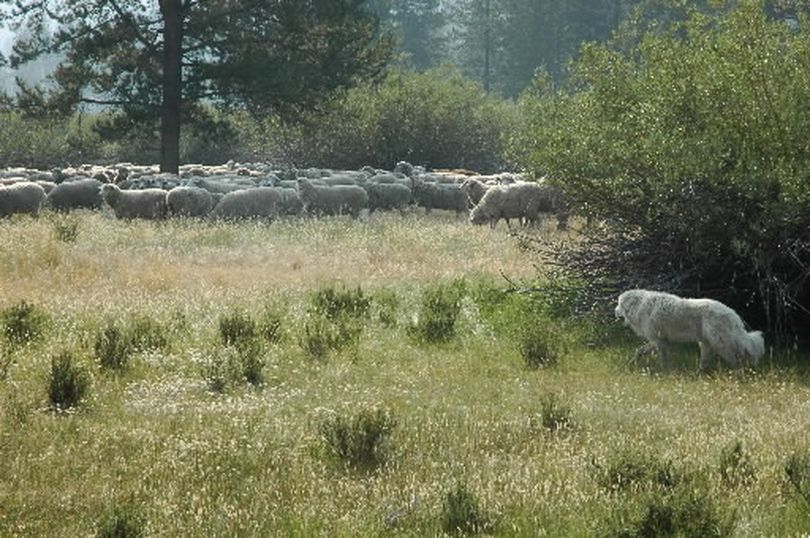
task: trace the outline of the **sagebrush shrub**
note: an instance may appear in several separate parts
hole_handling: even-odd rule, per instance
[[[487,531],[492,525],[489,519],[483,512],[476,497],[464,483],[459,483],[445,495],[442,507],[441,522],[441,529],[448,534],[473,534]]]
[[[222,342],[226,345],[238,345],[240,341],[254,339],[257,335],[257,330],[256,323],[249,315],[239,312],[232,313],[219,318],[219,332]]]
[[[137,508],[126,505],[117,507],[98,525],[97,538],[140,538],[145,536],[145,530],[146,522],[142,513]]]
[[[756,476],[756,469],[748,454],[743,449],[742,441],[736,440],[723,448],[720,455],[719,464],[719,472],[722,482],[727,486],[733,486],[744,485],[752,482]]]
[[[374,295],[374,302],[377,306],[377,319],[383,327],[391,328],[397,326],[397,315],[401,302],[399,297],[393,290],[381,290]]]
[[[103,368],[120,369],[126,366],[133,349],[129,336],[117,326],[111,322],[98,332],[94,340],[94,345],[95,357]]]
[[[372,301],[359,287],[355,289],[337,288],[331,286],[320,289],[312,295],[312,312],[333,321],[341,317],[345,316],[357,318],[363,318],[367,317]]]
[[[661,461],[653,457],[633,452],[619,452],[611,456],[604,466],[595,465],[597,483],[603,488],[611,491],[668,488],[672,488],[683,480],[670,461]]]
[[[30,304],[25,301],[20,302],[0,312],[0,320],[2,324],[4,337],[13,345],[22,345],[34,342],[40,339],[46,328],[49,321],[49,316],[45,311],[34,305]]]
[[[519,345],[520,353],[527,367],[531,369],[535,369],[556,364],[558,360],[558,352],[557,348],[551,341],[551,337],[545,327],[533,327],[523,331]]]
[[[276,343],[282,338],[282,331],[284,315],[280,310],[274,308],[266,307],[259,317],[256,324],[258,333],[266,342],[271,344]]]
[[[722,538],[732,535],[736,522],[736,512],[723,510],[707,493],[684,487],[679,487],[671,491],[659,491],[623,498],[620,507],[612,512],[610,516],[600,523],[595,535],[610,538],[640,538],[664,536],[676,536],[686,538]]]
[[[540,423],[546,430],[555,431],[573,428],[572,412],[570,407],[561,403],[556,395],[550,394],[541,399]]]
[[[389,437],[396,425],[396,420],[388,410],[364,410],[352,416],[345,416],[339,415],[323,422],[317,428],[329,457],[345,467],[357,470],[368,470],[381,464],[384,460],[383,443]]]
[[[202,376],[206,383],[206,386],[209,391],[217,393],[225,393],[232,387],[241,381],[243,372],[240,358],[237,349],[231,346],[216,347],[208,356],[201,369]]]
[[[463,282],[457,281],[450,284],[441,284],[430,287],[423,291],[419,312],[415,321],[407,327],[407,333],[414,339],[420,342],[432,344],[449,342],[456,336],[456,323],[461,311],[462,303],[466,290]]]
[[[799,495],[810,508],[810,452],[791,454],[787,459],[784,466],[785,477],[788,483],[795,493]]]
[[[52,357],[48,389],[49,402],[52,409],[59,410],[66,410],[77,406],[86,396],[89,386],[89,376],[82,368],[77,365],[73,353],[65,351]]]
[[[138,315],[129,320],[128,337],[132,347],[139,350],[150,350],[163,349],[167,347],[170,339],[168,329],[162,324],[151,317],[146,315]]]

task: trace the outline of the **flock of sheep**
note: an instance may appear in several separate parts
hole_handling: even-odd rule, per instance
[[[178,175],[159,173],[155,166],[139,166],[126,163],[108,167],[85,165],[80,167],[44,171],[21,168],[0,170],[0,217],[18,213],[37,215],[44,206],[60,212],[82,208],[97,209],[107,204],[119,219],[161,219],[173,216],[200,217],[228,220],[255,218],[272,220],[280,216],[305,214],[314,216],[347,215],[358,218],[362,211],[396,210],[403,212],[411,206],[423,207],[427,213],[434,209],[450,210],[459,215],[468,213],[472,223],[496,225],[500,219],[531,224],[549,214],[557,215],[558,227],[565,228],[567,213],[560,191],[542,182],[525,181],[513,173],[485,176],[456,172],[429,172],[404,162],[399,163],[392,172],[366,167],[356,171],[278,169],[266,164],[238,164],[231,162],[221,166],[183,165]]]

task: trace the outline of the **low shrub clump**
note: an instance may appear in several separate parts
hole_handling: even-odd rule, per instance
[[[234,312],[219,318],[219,333],[223,344],[228,345],[236,345],[245,340],[253,340],[257,335],[257,331],[256,322],[248,315],[241,312]]]
[[[612,455],[604,465],[594,464],[596,480],[600,487],[610,491],[617,491],[655,489],[668,489],[674,487],[683,480],[683,476],[674,469],[673,464],[669,461],[664,462],[652,457],[633,452],[620,452]]]
[[[118,370],[125,367],[133,350],[131,340],[127,334],[111,321],[95,336],[94,345],[95,357],[103,368]]]
[[[551,394],[541,398],[541,410],[539,416],[540,424],[546,429],[553,432],[555,431],[571,429],[574,425],[572,416],[572,412],[570,407],[560,402],[558,396]]]
[[[724,447],[721,453],[719,463],[719,474],[724,485],[733,487],[748,484],[754,481],[756,477],[756,469],[749,455],[743,449],[742,441],[736,440]]]
[[[217,393],[224,393],[235,387],[247,383],[257,388],[264,384],[264,376],[263,371],[265,364],[262,346],[256,338],[251,340],[242,340],[238,346],[218,346],[210,354],[202,367],[201,373],[209,391]]]
[[[415,321],[407,327],[407,332],[411,338],[419,342],[431,344],[445,343],[453,339],[456,334],[456,323],[461,311],[462,301],[466,292],[464,281],[456,281],[449,284],[440,284],[424,289],[421,300],[420,309]]]
[[[441,529],[448,534],[473,534],[485,532],[492,529],[492,523],[479,506],[479,501],[464,483],[459,483],[446,494],[442,507],[441,522]]]
[[[77,407],[85,397],[89,388],[90,379],[88,374],[77,364],[73,353],[65,351],[52,357],[48,389],[48,395],[50,406],[53,410],[62,411]]]
[[[97,534],[97,538],[140,538],[146,535],[146,520],[142,513],[136,508],[131,506],[126,505],[117,507],[107,516],[101,521],[98,527]]]
[[[803,453],[795,453],[788,457],[785,463],[784,468],[785,475],[787,482],[794,493],[800,497],[806,504],[808,509],[810,509],[810,451]]]
[[[46,328],[49,321],[49,317],[47,313],[35,305],[30,304],[25,301],[21,302],[6,309],[0,312],[0,323],[2,323],[3,334],[8,342],[14,346],[19,346],[35,342],[41,338]]]
[[[385,461],[384,444],[385,440],[389,437],[396,425],[396,420],[389,411],[379,409],[375,410],[364,410],[352,416],[343,416],[339,415],[323,422],[318,426],[318,431],[329,458],[343,466],[355,470],[368,470],[376,467]]]

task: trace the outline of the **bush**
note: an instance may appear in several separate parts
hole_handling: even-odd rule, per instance
[[[570,407],[560,403],[556,395],[551,394],[542,398],[541,402],[540,423],[546,430],[555,431],[573,428],[573,423]]]
[[[163,349],[167,347],[169,343],[169,337],[167,328],[147,315],[141,315],[130,319],[129,324],[128,336],[130,344],[134,349],[143,350],[152,350]]]
[[[332,101],[322,112],[302,115],[294,126],[272,119],[257,127],[247,118],[238,119],[245,125],[239,130],[251,133],[254,151],[259,154],[282,154],[284,160],[303,166],[358,169],[365,165],[391,170],[400,159],[433,168],[464,168],[489,172],[502,171],[506,164],[503,158],[507,138],[515,121],[512,105],[487,93],[477,84],[448,69],[438,69],[422,73],[392,70],[379,84],[367,83],[350,90]],[[273,147],[266,146],[268,140],[272,141]]]
[[[366,318],[370,309],[371,303],[371,298],[365,295],[360,286],[356,290],[338,289],[330,286],[318,290],[312,297],[312,302],[311,313],[322,316],[328,320],[334,321],[344,316],[356,318]]]
[[[146,524],[145,519],[141,513],[136,509],[130,506],[118,507],[100,523],[97,533],[98,538],[140,538],[146,535],[145,528]]]
[[[202,367],[202,376],[209,391],[219,393],[226,393],[232,388],[246,382],[256,387],[261,387],[264,383],[263,369],[265,365],[261,343],[256,339],[242,340],[238,346],[216,347]]]
[[[329,457],[345,467],[357,470],[368,470],[381,464],[384,460],[383,444],[396,426],[396,419],[387,411],[378,409],[374,411],[362,411],[352,417],[337,416],[320,424],[317,429]]]
[[[683,481],[683,477],[676,472],[671,462],[663,462],[651,457],[632,452],[621,452],[611,456],[604,466],[595,464],[596,480],[600,487],[610,491],[659,489],[670,489]]]
[[[552,264],[559,277],[581,283],[578,304],[595,305],[608,311],[619,292],[634,287],[665,290],[685,296],[712,296],[737,310],[750,325],[788,341],[808,338],[810,287],[801,285],[810,274],[810,150],[805,142],[810,114],[810,44],[805,23],[792,30],[781,20],[770,19],[761,2],[715,3],[716,10],[704,15],[695,11],[649,30],[620,35],[613,43],[586,45],[573,67],[569,86],[557,88],[538,77],[534,90],[522,99],[523,117],[529,118],[528,133],[533,145],[524,162],[528,168],[546,174],[565,189],[577,211],[607,224],[589,229],[582,240],[551,248]]]
[[[67,410],[77,406],[85,398],[89,385],[89,377],[86,372],[75,364],[75,359],[72,353],[66,351],[52,357],[48,390],[49,402],[52,409],[59,411]]]
[[[556,364],[558,359],[558,352],[555,346],[550,342],[550,338],[546,328],[536,326],[531,329],[524,331],[520,341],[520,352],[527,367],[531,369],[535,369]]]
[[[479,506],[478,500],[465,484],[459,483],[446,494],[442,507],[441,524],[442,530],[448,534],[474,534],[489,531],[491,523]]]
[[[732,535],[737,516],[733,513],[725,513],[719,509],[708,494],[681,487],[669,492],[655,492],[626,500],[622,507],[601,523],[595,535],[605,537],[627,538],[636,537],[677,536],[685,538],[724,537]]]
[[[387,328],[394,328],[397,324],[397,313],[401,303],[400,299],[394,291],[388,290],[381,290],[374,295],[374,302],[377,306],[377,318],[381,325]]]
[[[39,339],[42,335],[48,323],[49,319],[48,314],[39,308],[24,301],[23,301],[0,312],[0,321],[2,321],[3,333],[10,344],[17,346],[31,343]]]
[[[245,340],[251,340],[257,337],[257,331],[256,322],[249,316],[240,312],[235,312],[219,318],[219,332],[222,342],[226,345],[236,345]]]
[[[417,341],[430,344],[449,342],[454,338],[456,333],[456,322],[461,310],[462,301],[466,292],[464,281],[456,281],[450,284],[441,284],[424,289],[421,300],[420,311],[415,321],[407,327],[408,335]]]
[[[282,330],[284,315],[278,308],[266,307],[257,321],[256,325],[259,336],[269,344],[277,343],[282,337]]]
[[[725,447],[724,447],[720,455],[719,468],[720,477],[724,485],[732,487],[751,483],[756,478],[756,469],[748,454],[744,452],[741,440],[736,440]]]
[[[95,336],[94,345],[95,356],[103,368],[120,369],[126,366],[129,358],[133,350],[129,337],[118,327],[114,323],[110,322]]]
[[[810,507],[810,453],[796,453],[789,456],[785,463],[784,468],[785,475],[787,482],[796,494]]]

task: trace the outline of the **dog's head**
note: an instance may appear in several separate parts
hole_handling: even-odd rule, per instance
[[[640,290],[629,290],[620,294],[617,305],[614,312],[617,320],[621,320],[628,324],[628,316],[631,316],[641,301]]]

